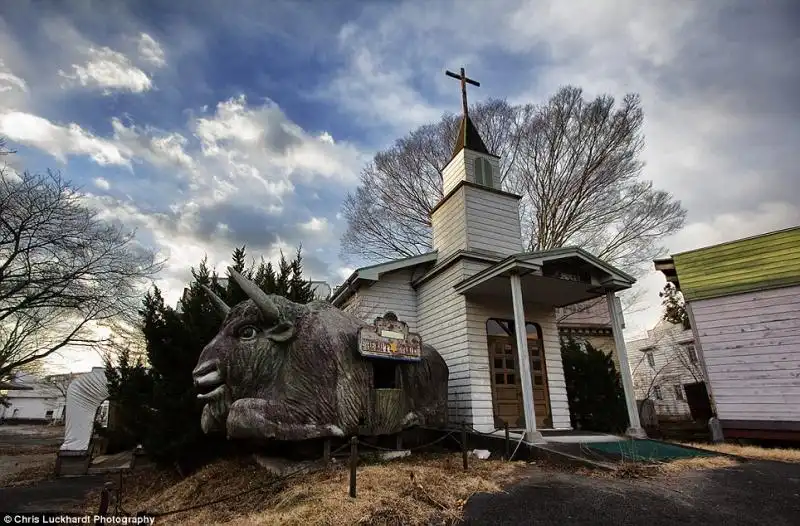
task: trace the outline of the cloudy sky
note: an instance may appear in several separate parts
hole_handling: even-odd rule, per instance
[[[246,243],[251,253],[272,257],[303,242],[308,275],[337,284],[353,270],[338,259],[340,237],[345,227],[338,215],[343,197],[356,183],[359,171],[374,153],[417,126],[459,110],[458,86],[442,72],[462,66],[483,84],[473,97],[503,97],[512,102],[542,102],[562,84],[580,84],[588,94],[640,92],[646,116],[645,176],[680,199],[689,212],[685,229],[664,243],[670,253],[800,224],[797,148],[800,143],[800,10],[793,0],[673,1],[460,0],[347,2],[255,0],[149,2],[93,1],[37,2],[20,0],[0,4],[0,132],[19,153],[12,162],[20,169],[59,169],[82,188],[91,204],[139,232],[139,238],[170,258],[160,284],[174,302],[191,266],[206,254],[221,270],[234,247]],[[628,317],[630,335],[652,326],[659,316],[657,292],[664,280],[653,272],[639,283],[648,291],[648,307]],[[75,361],[74,369],[98,363],[94,356]]]

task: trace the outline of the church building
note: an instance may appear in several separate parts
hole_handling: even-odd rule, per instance
[[[447,72],[462,82],[463,115],[451,159],[443,171],[443,197],[431,212],[433,251],[424,254],[357,269],[332,295],[332,304],[369,322],[390,311],[443,356],[449,368],[449,418],[452,423],[464,422],[482,433],[507,425],[513,430],[523,431],[527,442],[542,442],[541,430],[567,430],[572,428],[560,348],[560,336],[569,326],[559,327],[558,320],[568,306],[602,302],[608,323],[598,333],[612,335],[617,363],[627,364],[620,309],[615,293],[631,288],[634,278],[580,248],[566,247],[537,252],[524,252],[519,211],[520,196],[500,189],[500,158],[488,150],[468,114],[465,84],[479,84],[466,78],[463,68],[460,75]],[[632,436],[642,436],[629,367],[620,367]]]

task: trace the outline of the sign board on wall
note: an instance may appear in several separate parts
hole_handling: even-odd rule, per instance
[[[397,320],[395,316],[391,314],[377,318],[374,323],[373,327],[362,327],[358,333],[358,349],[360,354],[365,357],[390,359],[408,361],[421,361],[422,342],[419,334],[409,332],[407,324]]]

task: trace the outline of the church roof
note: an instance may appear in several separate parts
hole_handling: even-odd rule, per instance
[[[360,281],[379,281],[382,275],[391,272],[423,264],[428,264],[433,263],[437,260],[438,254],[437,250],[418,255],[400,259],[392,260],[384,263],[358,268],[352,273],[343,284],[338,287],[333,291],[331,302],[336,306],[340,306],[349,297],[347,293],[352,292]]]
[[[453,157],[463,149],[468,149],[480,153],[492,155],[488,150],[485,144],[480,136],[476,127],[468,115],[465,115],[461,120],[458,133],[453,150]]]

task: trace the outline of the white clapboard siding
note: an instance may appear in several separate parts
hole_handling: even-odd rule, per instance
[[[466,304],[464,296],[457,294],[453,289],[454,285],[464,279],[463,261],[458,261],[444,271],[420,285],[417,292],[418,306],[418,330],[425,344],[433,346],[445,360],[449,369],[449,385],[448,408],[451,422],[464,422],[472,425],[470,364],[466,336]]]
[[[431,218],[433,235],[433,248],[438,251],[438,256],[440,260],[455,252],[466,248],[466,238],[464,196],[464,188],[462,187],[452,195],[434,211]]]
[[[639,339],[626,342],[626,346],[636,398],[640,400],[647,398],[654,402],[657,414],[672,417],[690,418],[691,414],[682,385],[701,381],[703,377],[700,363],[690,364],[689,355],[682,345],[693,342],[693,333],[679,324],[672,324],[662,320],[652,330],[648,330],[647,338]],[[652,351],[655,365],[650,367],[643,350]],[[660,387],[661,399],[656,397],[655,386]],[[683,400],[678,398],[676,388],[681,390]]]
[[[516,254],[523,251],[521,236],[519,213],[519,202],[516,198],[473,187],[463,187],[466,212],[467,244],[467,250],[495,252],[504,255]]]
[[[461,149],[445,167],[442,174],[443,178],[443,195],[447,195],[460,181],[467,179],[465,160],[465,150]]]
[[[800,286],[754,292],[690,302],[717,410],[720,420],[800,420]]]
[[[514,319],[509,282],[507,299],[482,300],[468,300],[466,307],[467,321],[466,332],[469,343],[472,368],[473,393],[485,401],[477,406],[472,413],[477,425],[494,425],[491,395],[491,384],[486,323],[489,318]],[[557,429],[571,429],[568,401],[561,357],[560,344],[554,309],[533,304],[523,298],[527,321],[536,323],[541,327],[545,354],[545,364],[550,398],[553,427]],[[487,267],[485,263],[466,261],[465,268],[468,276],[474,274]]]
[[[412,332],[416,332],[418,328],[417,317],[417,301],[416,292],[411,286],[411,270],[400,270],[399,271],[383,274],[380,281],[362,285],[356,293],[351,297],[343,308],[345,312],[351,313],[371,325],[376,317],[383,316],[386,312],[391,311],[395,313],[400,321],[406,322]]]
[[[463,163],[465,167],[464,174],[464,179],[470,182],[478,183],[475,179],[475,162],[476,158],[481,158],[487,160],[491,166],[492,174],[492,184],[494,189],[501,189],[502,184],[501,180],[502,176],[498,157],[489,156],[470,150],[463,150],[464,154]]]

